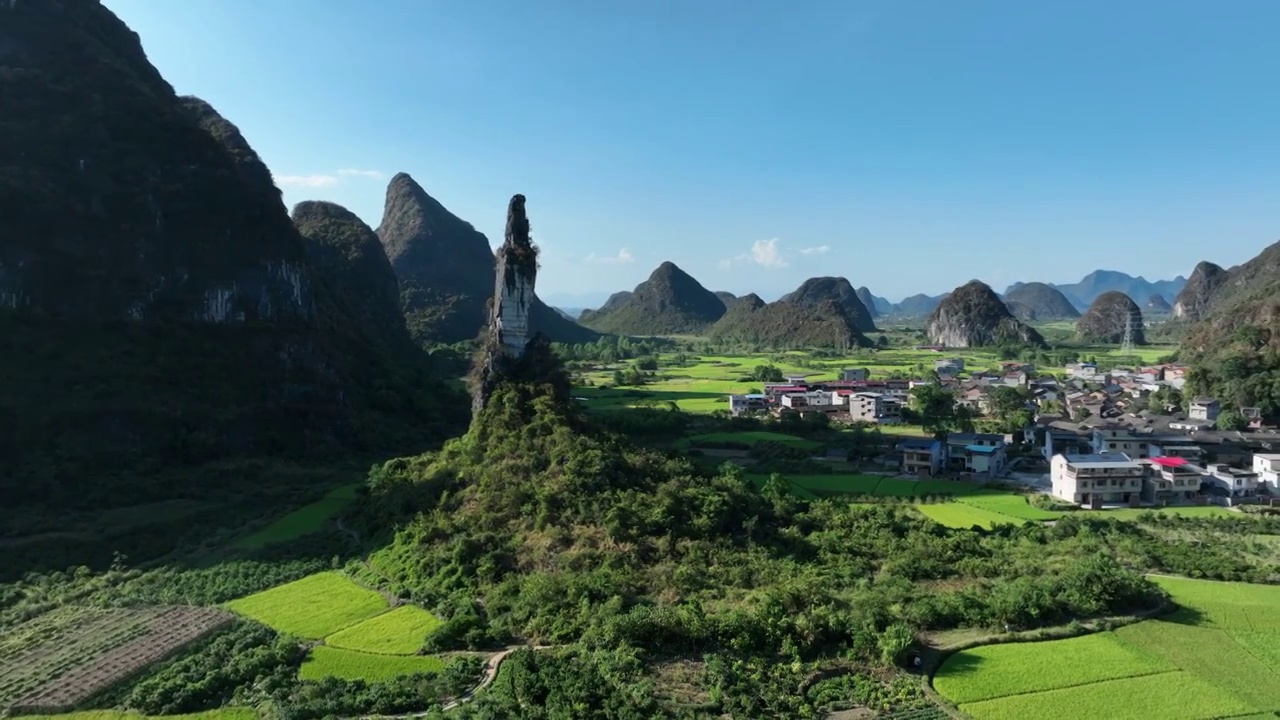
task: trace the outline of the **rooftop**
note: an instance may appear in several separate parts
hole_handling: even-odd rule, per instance
[[[896,447],[900,450],[909,449],[931,449],[938,441],[933,438],[905,438],[898,442]]]
[[[1100,454],[1066,454],[1062,456],[1069,463],[1073,465],[1088,465],[1094,467],[1124,468],[1141,466],[1137,462],[1132,460],[1128,455],[1121,453],[1102,453]]]
[[[1185,466],[1189,464],[1185,458],[1175,457],[1160,456],[1156,457],[1150,458],[1151,462],[1166,468],[1177,468]]]
[[[992,446],[974,445],[968,445],[964,448],[968,451],[983,454],[989,454],[997,452],[1000,448]]]

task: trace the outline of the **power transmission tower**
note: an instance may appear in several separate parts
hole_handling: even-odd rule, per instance
[[[1122,355],[1130,355],[1134,352],[1133,339],[1133,331],[1134,317],[1132,313],[1126,310],[1125,313],[1125,324],[1123,337],[1120,351]]]

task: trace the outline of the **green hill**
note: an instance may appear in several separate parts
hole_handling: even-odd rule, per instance
[[[584,313],[580,319],[581,324],[600,332],[630,335],[652,335],[695,334],[703,332],[724,315],[726,310],[724,301],[671,262],[664,262],[628,295],[616,294],[601,309]]]

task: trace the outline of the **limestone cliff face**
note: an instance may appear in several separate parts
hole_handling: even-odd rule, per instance
[[[1077,335],[1082,341],[1090,343],[1120,343],[1124,338],[1126,327],[1130,328],[1131,341],[1137,344],[1144,344],[1143,323],[1141,310],[1129,296],[1119,291],[1111,291],[1100,294],[1077,323]]]
[[[496,387],[504,382],[539,381],[547,364],[548,348],[545,336],[532,330],[531,319],[534,305],[537,268],[537,249],[532,243],[524,196],[517,193],[509,202],[504,243],[497,252],[493,298],[490,304],[489,320],[483,338],[483,346],[477,356],[471,380],[473,417],[478,416]]]
[[[1211,262],[1200,262],[1196,266],[1186,284],[1176,297],[1173,307],[1174,317],[1181,320],[1197,321],[1206,315],[1215,296],[1229,279],[1229,273],[1221,267]]]
[[[952,347],[976,347],[1016,343],[1043,344],[1043,339],[1037,331],[1017,320],[992,289],[985,284],[975,280],[958,288],[943,299],[928,318],[927,332],[932,342]]]

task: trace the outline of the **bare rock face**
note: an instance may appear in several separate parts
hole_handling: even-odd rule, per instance
[[[1181,320],[1197,321],[1206,315],[1216,294],[1229,281],[1230,273],[1212,262],[1198,263],[1183,289],[1178,293],[1173,306],[1174,317]]]
[[[1043,345],[1043,339],[1037,331],[1016,319],[992,289],[984,283],[974,280],[958,288],[943,299],[929,317],[927,331],[932,342],[950,347],[976,347],[1024,343]]]
[[[1129,296],[1119,291],[1109,291],[1098,296],[1086,312],[1077,323],[1077,334],[1081,341],[1089,343],[1105,343],[1112,344],[1122,342],[1128,326],[1132,342],[1136,344],[1144,344],[1143,322],[1141,310]]]
[[[538,250],[532,243],[524,196],[517,193],[509,202],[504,244],[497,250],[493,298],[489,306],[489,318],[471,378],[473,417],[478,417],[496,388],[504,382],[550,385],[558,399],[568,402],[569,383],[562,366],[551,351],[548,340],[533,324],[537,302],[535,291]]]

